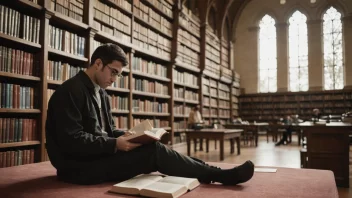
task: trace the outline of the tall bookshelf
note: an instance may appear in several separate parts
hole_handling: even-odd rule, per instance
[[[0,158],[6,160],[5,167],[48,160],[45,143],[45,124],[48,101],[59,85],[79,72],[87,68],[93,51],[103,43],[114,43],[123,48],[129,58],[129,65],[123,70],[123,77],[118,79],[106,90],[110,97],[112,112],[117,128],[124,130],[132,127],[143,119],[151,119],[155,127],[163,127],[171,133],[161,141],[170,145],[175,144],[174,134],[185,130],[190,109],[199,104],[203,109],[203,85],[204,79],[208,79],[209,95],[209,111],[207,120],[228,119],[229,115],[227,108],[231,107],[231,85],[229,71],[220,69],[220,54],[221,44],[216,37],[207,37],[207,60],[211,62],[205,67],[202,62],[202,43],[206,35],[202,33],[199,19],[179,9],[178,4],[171,0],[71,0],[67,1],[51,0],[19,0],[17,1],[2,1],[0,11],[8,18],[1,17],[0,40],[1,63],[0,72],[1,105],[0,112]],[[212,43],[214,38],[218,44]]]
[[[335,90],[333,91],[324,91],[294,92],[262,94],[251,94],[241,95],[239,99],[240,101],[240,115],[243,120],[257,121],[259,120],[271,122],[275,122],[287,115],[298,114],[300,119],[307,120],[311,118],[313,109],[318,107],[323,115],[340,115],[349,111],[352,111],[352,92],[349,90]]]

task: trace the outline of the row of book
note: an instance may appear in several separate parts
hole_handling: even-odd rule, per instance
[[[17,118],[0,118],[0,143],[7,143],[20,142],[37,140],[37,123],[35,119]]]
[[[170,127],[169,123],[170,122],[166,120],[154,119],[153,119],[151,123],[154,128],[169,127]],[[146,119],[134,118],[132,124],[134,125],[131,127],[135,126],[145,120]]]
[[[111,106],[111,110],[128,110],[128,99],[127,97],[123,97],[114,95],[109,95],[109,98]]]
[[[37,61],[34,60],[34,54],[26,52],[21,50],[15,49],[0,45],[0,71],[4,72],[8,72],[17,74],[34,76],[37,75],[38,65]]]
[[[34,163],[34,158],[35,152],[34,154],[34,149],[29,149],[31,150],[18,150],[12,151],[0,152],[0,168],[10,167],[15,166],[27,164]]]
[[[196,92],[191,91],[187,90],[185,90],[182,88],[175,88],[174,90],[174,94],[175,98],[179,98],[189,100],[198,101],[199,97],[198,98],[198,93]]]
[[[13,9],[7,7],[3,5],[0,5],[0,32],[11,36],[24,39],[31,42],[38,43],[39,43],[40,24],[40,20],[36,18],[25,15]],[[20,23],[23,19],[23,24]]]
[[[230,117],[230,111],[229,110],[219,109],[219,116],[226,117]]]
[[[179,62],[183,62],[181,63],[187,64],[194,67],[199,67],[200,61],[200,54],[197,52],[184,45],[183,45],[179,42],[178,41],[177,55],[176,60]]]
[[[133,99],[132,102],[132,108],[133,112],[145,112],[164,113],[168,113],[168,103],[152,102],[154,101],[138,99]]]
[[[213,98],[211,98],[210,101],[210,103],[212,107],[216,107],[217,105],[217,99]]]
[[[223,98],[227,98],[226,99],[230,100],[230,92],[226,92],[226,91],[219,90],[218,93],[219,93],[218,96],[222,98],[219,99]],[[215,95],[216,93],[217,92],[214,93]],[[213,95],[213,93],[211,94]]]
[[[128,88],[129,82],[129,77],[126,75],[125,74],[123,78],[117,78],[115,82],[110,86],[113,88],[121,88],[128,89],[129,87]]]
[[[173,17],[172,7],[173,5],[173,1],[171,0],[149,0],[150,5],[151,4],[166,15],[171,18]]]
[[[132,81],[132,86],[134,90],[145,92],[154,93],[164,95],[168,95],[168,86],[164,84],[155,81],[151,81],[144,79],[137,79],[133,78]]]
[[[220,75],[220,67],[219,63],[217,63],[207,58],[205,60],[205,69],[212,73],[213,73],[218,76]]]
[[[174,114],[177,115],[187,115],[191,112],[192,108],[191,106],[175,105],[174,108]]]
[[[229,54],[227,46],[226,48],[227,44],[227,43],[223,43],[222,48],[221,55],[222,63],[221,63],[223,67],[228,68],[229,68],[229,58],[228,54]]]
[[[142,72],[146,74],[156,75],[157,76],[167,78],[167,67],[160,64],[155,63],[151,61],[146,60],[139,57],[133,57],[132,64],[132,70]]]
[[[180,15],[179,19],[179,23],[184,27],[187,28],[188,31],[193,33],[194,34],[198,36],[199,39],[200,35],[200,24],[199,20],[198,22],[192,19],[183,12]],[[182,8],[185,10],[188,8],[184,7]]]
[[[198,38],[192,35],[192,34],[185,30],[181,29],[179,29],[178,32],[178,38],[179,42],[183,44],[194,51],[199,53],[200,51],[200,42]]]
[[[97,1],[93,1],[95,2],[94,9],[94,18],[100,22],[102,22],[101,26],[102,25],[106,24],[114,28],[127,35],[130,35],[131,31],[131,17],[128,16],[124,14],[115,8],[103,3],[104,2]],[[112,35],[111,32],[106,32]],[[96,29],[100,30],[100,27]]]
[[[62,29],[49,25],[49,47],[75,55],[76,55],[84,57],[85,51],[85,38],[78,35]]]
[[[63,62],[59,61],[48,61],[47,69],[47,79],[51,80],[64,81],[65,81],[71,78],[76,75],[79,71],[83,71],[86,69],[78,66],[73,66]]]
[[[224,91],[230,92],[230,89],[228,85],[221,83],[220,82],[218,86],[219,88],[220,89]]]
[[[55,11],[72,18],[81,22],[83,21],[83,14],[84,4],[84,0],[51,0],[51,8]]]
[[[230,107],[230,102],[222,100],[219,100],[219,106],[224,107]]]
[[[175,81],[176,82],[187,84],[193,85],[197,85],[198,83],[198,78],[197,76],[186,72],[182,72],[175,69],[174,68],[173,77],[173,78]]]
[[[148,6],[145,5],[142,1],[138,0],[134,0],[134,12],[133,10],[134,15],[140,18],[155,28],[159,30],[167,35],[172,36],[172,23],[171,23],[166,19],[159,14],[154,11],[153,9]]]
[[[124,116],[113,116],[113,118],[115,125],[116,129],[127,129],[128,127],[128,117]]]
[[[144,26],[140,24],[135,22],[134,27],[134,37],[133,44],[137,46],[146,50],[149,50],[154,53],[164,56],[164,57],[169,59],[171,56],[171,40],[168,39],[156,33],[150,29],[145,27]]]
[[[173,125],[174,123],[174,129],[187,129],[187,122],[185,121],[174,121]]]
[[[15,84],[1,83],[0,84],[0,91],[1,95],[0,100],[0,107],[2,108],[6,108],[27,109],[32,109],[36,107],[36,105],[34,102],[35,89],[32,87],[23,86]]]

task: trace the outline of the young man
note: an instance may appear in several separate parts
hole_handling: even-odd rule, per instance
[[[51,163],[57,170],[57,175],[60,180],[78,184],[95,184],[107,181],[118,181],[125,180],[140,174],[158,171],[164,174],[176,176],[198,178],[202,183],[220,182],[226,185],[234,185],[247,181],[253,176],[254,166],[252,162],[248,161],[241,165],[228,170],[224,170],[208,165],[197,159],[182,155],[170,149],[158,142],[146,145],[141,145],[128,142],[125,138],[132,133],[116,130],[112,117],[108,97],[104,89],[113,83],[121,74],[123,69],[127,64],[126,56],[122,49],[113,44],[106,44],[97,48],[91,58],[91,63],[85,72],[82,71],[72,78],[63,83],[55,92],[50,99],[47,113],[46,130],[47,150]]]

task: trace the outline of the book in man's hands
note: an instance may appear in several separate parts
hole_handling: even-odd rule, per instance
[[[113,185],[109,192],[125,194],[132,195],[139,195],[149,197],[177,198],[184,194],[188,191],[193,189],[200,185],[200,183],[197,179],[193,178],[178,177],[172,176],[164,176],[152,174],[142,174],[128,180]]]
[[[136,133],[133,135],[127,136],[126,139],[127,140],[130,142],[136,143],[147,144],[152,142],[159,141],[162,136],[167,132],[165,129],[161,128],[153,128],[153,127],[149,121],[150,120],[145,120],[143,121],[132,128],[129,130]]]

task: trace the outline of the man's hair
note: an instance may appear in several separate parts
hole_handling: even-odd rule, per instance
[[[113,61],[117,61],[121,62],[123,66],[127,66],[129,64],[128,63],[125,52],[117,45],[115,44],[107,43],[109,44],[104,44],[98,47],[93,53],[91,59],[91,65],[93,65],[97,59],[101,59],[103,66],[107,66],[105,65],[112,63]]]

